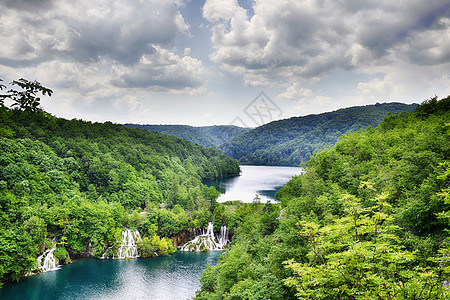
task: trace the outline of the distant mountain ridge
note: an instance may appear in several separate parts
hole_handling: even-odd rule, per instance
[[[372,126],[376,127],[389,113],[395,114],[414,111],[417,104],[389,103],[378,103],[374,105],[359,106],[341,109],[331,112],[301,117],[294,117],[265,124],[231,139],[218,147],[219,151],[236,159],[242,164],[267,165],[298,165],[308,160],[314,153],[333,146],[342,135]]]
[[[139,128],[171,135],[188,140],[201,146],[217,148],[220,152],[238,160],[241,164],[264,165],[285,165],[296,166],[307,161],[314,153],[333,146],[342,135],[372,126],[376,127],[389,113],[396,114],[403,112],[412,112],[418,105],[393,102],[340,109],[335,111],[274,121],[252,129],[229,125],[205,126],[197,127],[186,125],[153,125],[123,124],[130,128]]]
[[[186,125],[146,125],[132,124],[128,123],[123,125],[129,128],[140,128],[145,130],[158,132],[174,136],[185,139],[197,144],[208,148],[212,147],[216,148],[227,141],[239,135],[247,132],[251,130],[250,128],[244,128],[236,126],[228,125],[204,126],[197,127]]]

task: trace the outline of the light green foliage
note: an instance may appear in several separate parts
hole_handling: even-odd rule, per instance
[[[296,230],[285,230],[285,222],[291,222],[287,219],[277,220],[280,213],[279,204],[260,204],[226,203],[225,208],[225,214],[228,221],[228,227],[233,234],[233,240],[231,248],[221,257],[219,265],[206,269],[201,278],[202,288],[198,291],[195,299],[285,299],[287,294],[280,273],[285,273],[282,263],[287,257],[292,257],[293,252],[299,252],[297,245],[302,242],[296,238],[297,234]],[[272,240],[271,233],[275,228],[278,236],[275,244]],[[278,230],[278,222],[283,223]],[[299,257],[295,253],[293,257]]]
[[[54,257],[58,260],[60,264],[68,264],[71,262],[69,254],[65,248],[60,246],[56,248],[56,249],[54,252]]]
[[[305,263],[297,263],[292,260],[287,261],[287,267],[293,270],[296,276],[285,279],[286,284],[296,287],[298,298],[314,299],[446,299],[450,294],[441,284],[446,278],[437,265],[435,270],[418,268],[407,269],[408,264],[414,257],[414,253],[403,249],[400,245],[400,239],[397,234],[400,228],[392,223],[393,219],[389,212],[390,205],[385,201],[387,195],[379,195],[375,200],[375,205],[364,209],[361,199],[348,195],[343,198],[345,215],[329,225],[321,227],[313,222],[300,222],[301,228],[300,235],[305,239],[311,250],[308,254],[309,262]]]
[[[152,236],[144,236],[141,241],[137,241],[137,245],[140,257],[154,257],[162,255],[168,255],[173,253],[177,250],[172,246],[172,240],[166,237],[162,238],[155,234]]]

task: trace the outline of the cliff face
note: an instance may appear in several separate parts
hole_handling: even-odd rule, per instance
[[[176,234],[174,234],[172,238],[174,247],[178,247],[183,245],[190,241],[194,236],[195,238],[195,234],[190,232],[186,230],[182,230]]]

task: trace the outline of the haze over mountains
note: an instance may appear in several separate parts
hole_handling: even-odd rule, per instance
[[[150,125],[128,124],[123,125],[130,128],[141,128],[149,131],[153,131],[175,136],[181,138],[186,139],[192,142],[205,147],[214,147],[216,148],[231,139],[239,135],[247,132],[251,130],[250,128],[246,128],[228,125],[206,126],[197,127],[186,125]]]
[[[342,135],[372,126],[376,127],[389,113],[396,114],[413,111],[417,105],[413,104],[391,103],[378,103],[374,105],[357,106],[320,114],[274,121],[252,129],[233,126],[214,126],[196,127],[185,125],[150,125],[124,124],[128,127],[138,128],[170,134],[190,141],[206,147],[215,147],[221,152],[236,159],[242,164],[265,165],[298,165],[308,160],[314,153],[333,146]]]

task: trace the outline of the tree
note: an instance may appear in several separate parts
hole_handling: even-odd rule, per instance
[[[0,123],[6,123],[11,122],[13,118],[21,112],[36,112],[40,110],[39,106],[41,100],[38,96],[39,93],[50,96],[54,93],[52,90],[43,86],[37,81],[31,81],[21,78],[21,79],[12,81],[10,85],[19,87],[23,90],[18,90],[11,88],[7,90],[4,94],[0,94]],[[6,109],[7,105],[5,102],[12,102],[9,107],[12,109],[12,114]],[[7,88],[6,86],[0,83],[0,91]],[[4,80],[0,79],[1,83]]]
[[[286,284],[296,288],[298,297],[302,299],[448,299],[449,293],[448,289],[442,285],[447,276],[445,267],[436,262],[434,268],[408,268],[409,264],[414,258],[414,253],[404,249],[400,245],[400,240],[396,234],[400,228],[392,223],[393,219],[389,212],[391,206],[385,201],[387,194],[381,194],[374,199],[375,204],[367,209],[363,207],[362,200],[348,194],[342,198],[345,209],[345,215],[329,225],[321,227],[315,222],[302,221],[300,234],[305,238],[310,247],[309,262],[305,263],[298,263],[293,260],[286,261],[287,268],[291,269],[295,275],[285,280]]]

